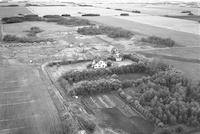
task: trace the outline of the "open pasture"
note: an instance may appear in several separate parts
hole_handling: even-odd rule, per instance
[[[198,22],[187,20],[173,18],[157,16],[145,15],[136,15],[132,16],[122,16],[116,18],[118,18],[135,22],[149,25],[162,28],[173,30],[177,31],[182,32],[190,33],[200,35],[200,31],[199,30],[200,26]]]
[[[146,51],[147,53],[158,54],[158,55],[160,54],[170,56],[174,56],[189,59],[199,59],[200,61],[200,47],[183,47],[179,48],[174,48],[159,50]]]
[[[50,14],[54,14],[58,15],[65,14],[70,14],[72,16],[81,16],[82,14],[86,14],[93,13],[102,15],[106,16],[110,16],[119,15],[121,12],[113,10],[106,9],[93,7],[85,7],[73,6],[69,5],[71,6],[64,6],[42,7],[32,6],[34,7],[28,7],[28,9],[32,12],[41,16],[47,15]]]
[[[17,16],[19,14],[32,14],[32,12],[30,12],[27,8],[23,7],[19,6],[21,7],[0,7],[0,18],[7,17]]]
[[[145,35],[149,35],[149,36],[153,35],[164,38],[170,38],[177,42],[179,44],[185,46],[199,46],[200,38],[200,36],[196,34],[194,34],[183,32],[178,31],[165,28],[140,23],[128,20],[112,17],[101,16],[99,17],[88,17],[86,18],[94,22],[108,25],[118,27],[124,28],[124,29],[139,33]]]
[[[43,30],[43,33],[39,33],[42,34],[51,33],[59,31],[59,32],[66,31],[64,32],[69,32],[73,30],[73,28],[63,26],[55,24],[56,23],[40,22],[25,22],[21,23],[7,24],[5,24],[3,26],[3,30],[4,34],[11,34],[19,36],[26,36],[27,32],[25,31],[30,30],[31,27],[38,27]]]
[[[99,7],[103,7],[105,8],[109,7],[113,9],[120,8],[120,9],[132,11],[135,10],[141,11],[141,13],[153,15],[163,16],[164,15],[183,15],[182,11],[187,10],[192,11],[192,13],[197,14],[199,14],[198,9],[199,8],[186,7],[182,7],[179,5],[171,5],[155,4],[149,4],[129,3],[128,4],[124,3],[119,3],[121,4],[115,3],[109,3],[103,4],[104,3],[100,4],[94,4]]]
[[[198,15],[192,15],[190,16],[186,15],[184,16],[166,16],[168,17],[181,19],[190,20],[199,22],[200,20],[200,16]]]

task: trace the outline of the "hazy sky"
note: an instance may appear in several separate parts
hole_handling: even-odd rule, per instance
[[[192,2],[190,1],[200,2],[200,0],[28,0],[30,1],[34,1],[32,2],[37,1],[47,1],[51,2],[55,1],[59,1],[74,2],[83,2],[87,3],[88,1],[88,3],[97,2],[104,2],[108,3],[123,2],[121,3],[126,2],[156,2],[171,1],[177,1]],[[21,1],[23,0],[15,0],[17,1]],[[12,0],[14,1],[16,1],[14,0]]]

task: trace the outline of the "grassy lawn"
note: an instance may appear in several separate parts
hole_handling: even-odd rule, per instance
[[[27,8],[23,7],[0,7],[0,18],[6,17],[17,16],[19,14],[32,14]]]
[[[162,28],[145,24],[143,24],[136,22],[128,20],[121,19],[112,17],[108,17],[104,16],[105,17],[88,17],[86,18],[97,23],[99,23],[123,28],[127,30],[131,30],[131,31],[145,35],[153,35],[158,36],[164,38],[170,38],[174,40],[181,45],[186,46],[199,46],[200,38],[200,36],[198,35],[193,34],[189,33],[181,32],[164,28]]]

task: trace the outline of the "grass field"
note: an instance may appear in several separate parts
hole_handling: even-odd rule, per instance
[[[140,23],[149,25],[157,27],[169,29],[177,31],[189,33],[196,34],[200,35],[199,26],[200,26],[199,23],[193,21],[180,19],[165,17],[158,16],[144,15],[135,15],[133,16],[122,16],[116,18],[118,18],[127,20]]]
[[[187,15],[183,16],[166,16],[168,17],[175,18],[188,20],[197,21],[199,22],[200,20],[200,16],[198,15],[192,15],[190,16]]]
[[[0,18],[7,17],[15,16],[19,14],[32,14],[27,8],[23,7],[0,7]]]
[[[153,15],[160,15],[158,16],[167,15],[183,15],[183,13],[181,13],[181,11],[186,10],[192,11],[192,13],[197,14],[199,13],[197,8],[187,7],[181,7],[178,5],[155,4],[147,4],[143,3],[145,4],[135,3],[117,3],[119,4],[115,3],[109,3],[103,4],[104,3],[100,4],[94,4],[97,6],[106,8],[107,7],[114,8],[112,9],[120,8],[120,9],[132,11],[133,10],[138,10],[142,12],[140,13],[143,13]]]
[[[61,6],[47,7],[38,7],[34,6],[32,7],[28,7],[28,9],[34,13],[39,15],[41,16],[49,14],[58,14],[56,15],[66,14],[66,13],[71,15],[74,16],[81,16],[83,14],[92,13],[109,16],[120,15],[121,12],[113,10],[103,9],[104,8],[88,7],[83,7],[73,6],[69,5],[71,6],[63,6],[65,7]]]
[[[200,61],[200,47],[190,47],[192,48],[188,47],[183,47],[179,48],[172,48],[163,50],[159,50],[145,51],[148,53],[156,54],[160,54],[170,56],[174,56],[183,58],[194,59],[199,59]]]
[[[43,32],[55,32],[59,31],[61,32],[63,31],[68,32],[73,30],[73,28],[63,26],[55,24],[56,23],[40,22],[25,22],[21,23],[9,24],[4,24],[4,31],[2,31],[6,34],[13,34],[19,36],[24,36],[28,33],[25,31],[30,30],[31,27],[35,27],[35,26],[40,28],[41,29],[45,31]]]
[[[105,24],[108,25],[117,27],[121,27],[125,29],[145,35],[154,35],[165,38],[171,38],[181,45],[186,46],[199,46],[200,38],[200,36],[198,35],[193,34],[189,33],[181,32],[164,28],[157,27],[145,24],[143,24],[136,22],[123,19],[116,18],[112,17],[108,17],[104,16],[105,17],[88,17],[86,18],[97,23]]]

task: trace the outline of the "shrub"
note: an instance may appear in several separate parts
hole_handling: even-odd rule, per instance
[[[131,12],[136,13],[141,13],[141,12],[137,10],[134,10]]]
[[[133,33],[129,31],[125,30],[121,28],[117,28],[105,26],[101,26],[97,27],[92,26],[90,27],[86,27],[80,28],[76,31],[80,34],[87,35],[96,35],[105,34],[109,37],[114,38],[129,38],[134,35],[133,34]]]
[[[24,21],[42,21],[42,18],[37,15],[25,15],[24,18],[23,22]]]
[[[151,36],[147,38],[142,38],[141,41],[149,43],[158,45],[159,46],[173,47],[176,43],[176,42],[169,38],[162,38],[154,36]]]
[[[61,18],[61,16],[59,15],[44,15],[43,18]]]
[[[76,84],[75,84],[70,92],[74,92],[69,94],[74,94],[75,92],[75,95],[90,95],[98,93],[103,93],[113,91],[117,91],[120,87],[121,89],[121,82],[119,80],[113,79],[98,79],[100,80],[92,81],[82,81]]]
[[[95,14],[89,13],[91,14],[84,14],[81,16],[100,16],[100,14]]]
[[[90,25],[92,24],[88,21],[89,20],[83,19],[72,17],[68,17],[70,18],[63,18],[58,21],[57,24],[62,25],[79,26]]]
[[[18,37],[14,35],[6,35],[3,37],[3,41],[5,42],[12,43],[10,42],[19,43],[29,43],[38,42],[36,43],[40,42],[49,41],[53,41],[50,39],[38,39],[34,38],[22,37]]]
[[[4,17],[6,18],[2,18],[2,21],[4,24],[9,23],[19,23],[24,21],[24,18],[22,17]]]
[[[129,16],[129,14],[127,13],[121,13],[120,16]]]
[[[116,9],[114,10],[121,11],[122,11],[122,9]]]
[[[72,15],[68,14],[63,14],[60,16],[66,17],[70,17]]]

